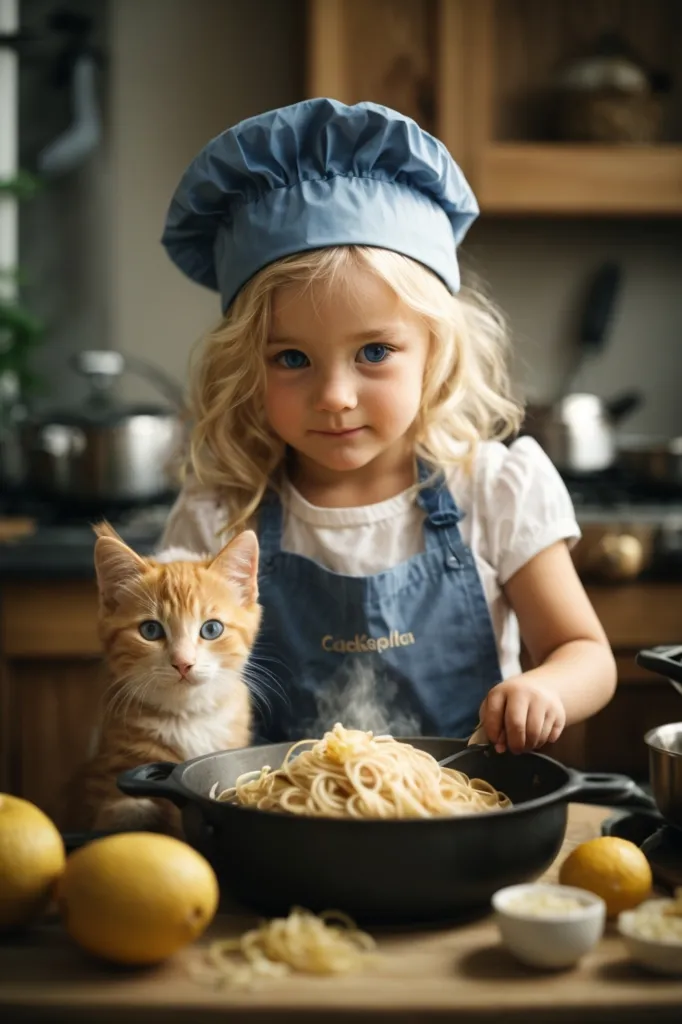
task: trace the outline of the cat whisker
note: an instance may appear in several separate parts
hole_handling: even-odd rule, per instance
[[[274,650],[273,645],[267,642],[256,641],[251,650],[250,658],[259,661],[266,661],[277,665],[282,668],[287,669],[287,665],[277,653],[268,653],[266,649]]]
[[[141,710],[145,705],[145,699],[154,682],[154,678],[150,675],[137,690],[138,705]]]
[[[243,678],[252,693],[260,698],[266,706],[269,711],[272,711],[272,706],[266,691],[269,691],[286,705],[290,705],[290,698],[278,681],[278,685],[274,686],[266,678],[252,671],[244,671]]]
[[[268,698],[254,687],[249,686],[249,691],[251,700],[254,707],[262,712],[272,715],[273,709]]]
[[[281,664],[284,664],[279,654],[275,645],[269,641],[257,639],[251,649],[253,655],[277,661]]]
[[[256,674],[256,678],[260,675],[270,680],[272,691],[278,691],[286,699],[287,691],[284,685],[278,677],[259,660],[254,661],[249,661],[245,667],[244,673]]]
[[[260,667],[244,675],[245,679],[254,682],[268,690],[273,696],[280,700],[285,701],[289,700],[289,695],[278,679]]]
[[[242,670],[242,677],[265,681],[267,681],[269,688],[281,691],[282,695],[286,694],[285,689],[278,678],[268,669],[264,665],[248,663]]]
[[[111,698],[106,703],[104,709],[106,715],[113,715],[123,703],[127,696],[127,685],[122,685],[116,690]]]
[[[127,693],[127,700],[120,710],[120,716],[124,725],[126,724],[127,718],[139,687],[139,683],[137,687],[130,687]]]
[[[153,668],[143,675],[129,679],[125,689],[126,702],[119,708],[124,724],[128,715],[135,706],[143,707],[144,699],[150,688],[155,684],[160,673],[159,668]]]
[[[248,689],[251,697],[255,704],[260,707],[264,707],[270,713],[273,709],[272,704],[267,694],[266,690],[271,689],[264,681],[244,673],[242,678]]]
[[[290,705],[290,696],[281,685],[278,680],[272,681],[266,674],[257,672],[245,677],[247,681],[259,689],[270,693],[274,699],[287,705]]]
[[[260,662],[252,662],[250,661],[245,665],[244,670],[248,672],[252,672],[261,673],[271,679],[274,685],[280,686],[284,692],[285,689],[278,676],[273,673],[267,666]]]
[[[121,687],[126,685],[126,679],[121,679],[113,678],[104,689],[102,696],[105,705],[108,704],[108,698],[111,692],[115,688],[117,688],[116,693],[120,693]]]

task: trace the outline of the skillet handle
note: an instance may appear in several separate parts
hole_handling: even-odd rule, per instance
[[[571,780],[573,787],[570,797],[573,802],[581,802],[589,804],[600,804],[637,809],[659,813],[653,799],[628,776],[614,773],[583,773],[571,769]]]
[[[639,651],[635,658],[636,663],[648,670],[678,683],[682,683],[682,646],[659,646]]]
[[[139,797],[163,798],[171,800],[177,807],[181,808],[187,803],[187,799],[183,791],[173,779],[172,774],[177,767],[176,762],[156,762],[140,766],[122,773],[118,776],[117,781],[118,788],[128,796]]]

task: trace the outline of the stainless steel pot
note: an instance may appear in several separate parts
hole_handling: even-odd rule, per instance
[[[672,824],[682,827],[682,722],[664,724],[645,733],[645,742],[649,749],[649,779],[655,803],[663,816]]]
[[[177,488],[177,480],[173,461],[182,441],[183,431],[180,415],[181,389],[162,373],[140,360],[124,356],[114,351],[80,352],[73,361],[74,368],[88,380],[90,391],[84,406],[70,411],[59,411],[24,424],[20,433],[26,487],[50,499],[100,504],[152,502]],[[171,405],[163,406],[122,404],[115,399],[114,386],[125,369],[131,369],[150,378],[168,397]]]
[[[644,738],[649,751],[649,779],[654,799],[660,812],[668,822],[682,828],[682,721],[659,726],[648,731]],[[637,664],[667,679],[673,687],[682,693],[682,645],[676,646],[662,646],[640,651],[636,657]]]
[[[523,433],[534,437],[561,472],[580,474],[599,472],[613,465],[617,457],[616,427],[639,406],[642,397],[636,392],[628,392],[609,400],[587,393],[570,393],[553,404],[545,405],[530,404],[527,409]]]

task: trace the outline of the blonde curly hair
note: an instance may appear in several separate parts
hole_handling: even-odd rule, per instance
[[[434,274],[419,263],[393,251],[361,246],[342,246],[309,251],[284,258],[264,268],[240,291],[222,321],[197,344],[192,357],[190,403],[193,426],[190,441],[189,464],[199,486],[219,490],[227,510],[226,530],[238,531],[251,520],[269,486],[278,487],[285,454],[285,445],[270,429],[263,410],[266,368],[264,353],[270,329],[272,298],[276,288],[297,283],[304,289],[314,282],[331,284],[352,267],[377,275],[428,325],[433,341],[425,372],[421,408],[414,425],[415,453],[435,466],[444,467],[471,460],[479,440],[502,439],[519,429],[522,407],[512,394],[507,362],[509,342],[505,320],[479,289],[465,288],[454,297]]]

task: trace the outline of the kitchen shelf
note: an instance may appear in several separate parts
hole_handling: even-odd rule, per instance
[[[482,148],[473,168],[478,198],[483,211],[499,214],[533,214],[556,215],[566,214],[650,216],[682,213],[682,145],[632,146],[607,146],[530,143],[490,143]]]
[[[371,99],[407,113],[443,141],[469,178],[484,214],[560,216],[682,216],[682,89],[677,85],[667,107],[667,127],[659,145],[572,144],[549,141],[554,124],[550,99],[556,69],[577,53],[588,50],[597,36],[615,25],[642,55],[648,67],[676,72],[682,58],[682,2],[675,0],[613,0],[576,4],[559,0],[308,0],[306,95],[330,95],[349,103]]]

